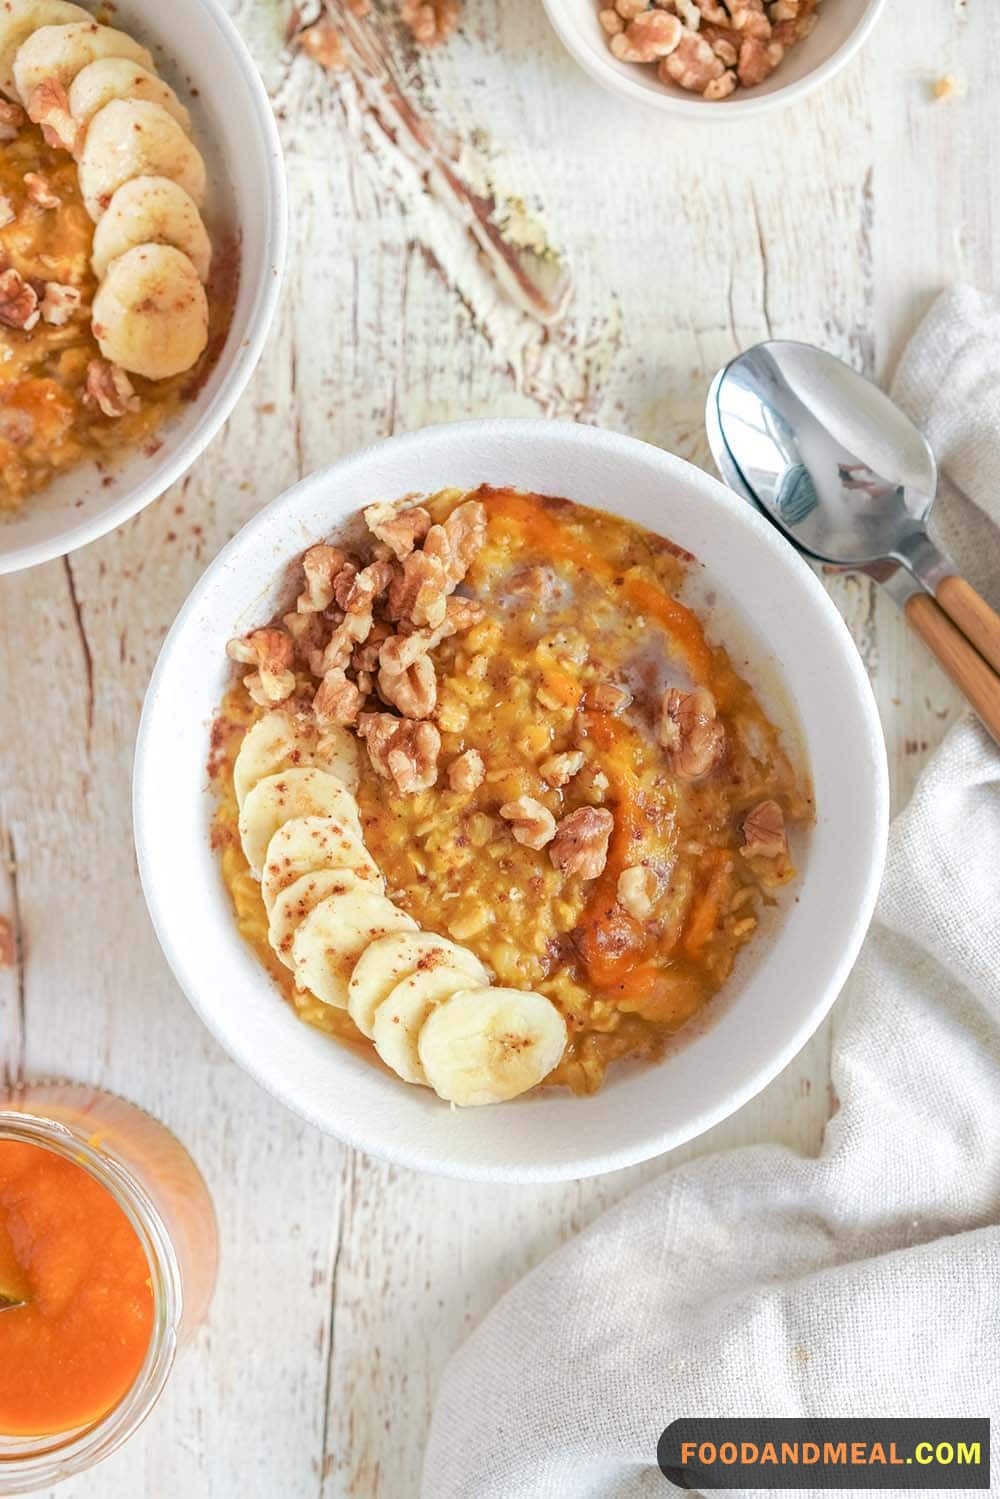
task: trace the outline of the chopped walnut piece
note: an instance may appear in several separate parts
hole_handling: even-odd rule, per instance
[[[556,824],[554,816],[541,802],[529,796],[523,796],[499,806],[500,817],[511,823],[511,831],[516,841],[532,849],[540,849],[552,841],[556,832]]]
[[[585,707],[591,710],[616,714],[624,710],[632,701],[632,694],[625,688],[609,682],[596,683],[588,689],[585,695]]]
[[[483,781],[485,774],[485,766],[480,752],[471,747],[453,760],[448,769],[448,781],[451,789],[458,792],[469,793],[476,789]]]
[[[418,44],[425,46],[434,46],[446,40],[456,26],[459,12],[458,0],[401,0],[400,16]]]
[[[327,71],[336,71],[344,68],[346,64],[341,38],[329,18],[324,15],[314,23],[299,33],[295,40],[297,47]]]
[[[302,559],[305,587],[296,602],[296,609],[301,613],[319,612],[329,607],[334,597],[334,582],[347,560],[346,555],[340,548],[325,544],[319,544],[308,549],[303,555]]]
[[[401,509],[398,504],[379,502],[365,508],[363,514],[369,529],[377,538],[388,547],[397,560],[401,561],[413,551],[416,543],[425,537],[431,525],[431,518],[427,510],[419,505]]]
[[[363,696],[357,685],[349,680],[342,668],[333,668],[324,676],[313,698],[312,705],[316,721],[322,726],[333,724],[351,725],[356,722],[364,700]]]
[[[378,669],[381,646],[392,634],[391,626],[384,621],[374,620],[370,631],[365,641],[356,645],[352,651],[351,664],[356,672],[374,673]]]
[[[372,609],[376,601],[394,579],[394,569],[388,561],[375,561],[358,570],[352,563],[345,564],[337,578],[334,587],[334,596],[339,607],[349,614],[363,613]]]
[[[583,879],[594,879],[602,873],[607,862],[608,844],[614,824],[613,815],[607,809],[584,806],[565,816],[557,826],[555,837],[549,849],[550,858],[554,866],[568,876],[578,875]]]
[[[313,652],[308,659],[309,668],[314,676],[323,677],[330,670],[337,667],[345,669],[352,660],[353,653],[357,645],[366,641],[373,627],[373,613],[369,610],[363,613],[346,613],[336,624],[326,644],[321,651]]]
[[[723,99],[736,90],[737,82],[737,75],[730,69],[719,78],[712,81],[708,84],[703,92],[703,97],[709,101]]]
[[[293,640],[297,656],[301,663],[307,666],[314,654],[321,652],[326,640],[328,625],[323,615],[317,612],[301,613],[295,611],[282,616],[282,622]]]
[[[659,65],[659,75],[664,81],[673,82],[688,91],[702,93],[711,82],[721,77],[725,70],[723,62],[716,56],[710,43],[696,33],[685,31],[678,45]]]
[[[579,750],[557,753],[539,764],[539,773],[547,783],[555,787],[565,786],[578,773],[585,763],[585,754]]]
[[[75,153],[79,131],[78,124],[70,112],[68,98],[65,88],[54,77],[41,82],[32,92],[27,102],[27,111],[30,118],[41,127],[43,136],[49,146]]]
[[[745,857],[777,858],[788,852],[783,811],[776,801],[769,799],[760,803],[747,813],[743,821],[743,844],[740,851]]]
[[[617,881],[617,899],[624,909],[636,919],[642,921],[648,918],[652,911],[659,889],[659,882],[654,870],[642,865],[634,865],[623,869]]]
[[[16,213],[13,204],[7,196],[0,194],[0,230],[15,221]]]
[[[671,688],[664,694],[659,731],[660,742],[668,750],[672,770],[684,779],[695,780],[708,773],[722,756],[725,740],[724,727],[717,719],[714,699],[708,689],[699,686],[689,693]]]
[[[285,630],[273,626],[252,631],[247,636],[229,640],[226,653],[235,661],[256,666],[257,670],[244,677],[244,685],[253,700],[262,705],[285,701],[295,689],[295,675],[291,669],[294,656],[293,641]]]
[[[44,176],[33,172],[27,172],[23,179],[27,189],[27,196],[30,202],[41,209],[48,210],[59,208],[61,201],[60,197],[52,190]]]
[[[422,656],[426,656],[443,640],[479,622],[483,615],[483,607],[476,601],[452,597],[446,601],[445,617],[437,627],[412,630],[407,634],[390,635],[383,642],[378,657],[379,664],[391,672],[403,672]]]
[[[450,590],[444,565],[437,557],[428,555],[426,551],[413,551],[403,560],[401,568],[391,582],[388,593],[388,614],[394,620],[408,620],[418,627],[425,626],[437,627],[445,619],[447,596]],[[429,536],[437,529],[432,527]]]
[[[40,310],[43,321],[53,326],[62,326],[69,322],[82,308],[82,293],[78,288],[56,282],[47,282],[40,306]]]
[[[387,713],[361,713],[358,719],[357,735],[366,740],[371,764],[378,775],[395,781],[398,789],[405,794],[426,789],[435,784],[437,777],[437,761],[440,750],[440,735],[435,725],[430,722],[401,719]]]
[[[24,111],[16,104],[0,98],[0,143],[7,142],[14,140],[25,121]]]
[[[420,719],[428,717],[433,711],[437,702],[437,683],[434,665],[425,653],[403,670],[396,672],[385,666],[379,670],[377,678],[378,691],[383,700],[396,707],[405,718]]]
[[[647,63],[666,57],[675,50],[685,33],[682,24],[677,17],[662,10],[652,10],[636,15],[630,22],[622,35],[612,37],[610,45],[612,53],[622,61]]]
[[[604,9],[599,12],[598,19],[604,31],[610,36],[620,34],[624,29],[624,21],[615,9]]]
[[[35,327],[39,319],[37,292],[21,275],[17,270],[12,267],[0,273],[0,325],[13,329],[29,331]]]
[[[762,40],[750,35],[741,45],[737,72],[740,83],[745,87],[753,87],[763,82],[774,70],[783,58],[784,49],[780,42]]]
[[[97,406],[101,413],[110,418],[119,418],[128,412],[138,410],[141,403],[125,371],[118,366],[104,359],[93,359],[88,363],[85,381],[84,404]]]
[[[479,501],[469,500],[455,507],[442,525],[451,552],[452,560],[449,570],[449,576],[456,584],[462,580],[485,543],[486,537],[487,520],[485,506]]]

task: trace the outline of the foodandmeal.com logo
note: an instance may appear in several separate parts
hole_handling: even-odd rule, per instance
[[[665,1476],[681,1489],[990,1489],[990,1419],[901,1418],[897,1419],[803,1419],[699,1418],[675,1420],[663,1433],[656,1448],[659,1467]]]

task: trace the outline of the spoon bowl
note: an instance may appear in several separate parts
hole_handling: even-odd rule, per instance
[[[759,505],[813,558],[841,566],[858,567],[892,557],[908,565],[916,541],[925,535],[925,525],[937,488],[937,463],[923,435],[885,394],[842,361],[812,345],[774,340],[744,352],[721,372],[714,387],[719,431],[730,458]]]

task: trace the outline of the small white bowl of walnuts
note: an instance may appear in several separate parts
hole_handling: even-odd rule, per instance
[[[717,119],[758,113],[799,99],[840,70],[864,43],[886,0],[542,0],[549,18],[568,51],[598,83],[618,94],[672,114]]]

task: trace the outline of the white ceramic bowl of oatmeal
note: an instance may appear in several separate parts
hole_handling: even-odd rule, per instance
[[[621,61],[610,51],[609,37],[598,20],[599,11],[614,6],[612,0],[542,0],[553,27],[568,51],[594,80],[619,96],[683,119],[707,121],[743,119],[798,101],[841,70],[865,43],[882,10],[886,0],[821,0],[816,24],[811,34],[787,49],[780,63],[763,82],[751,88],[738,88],[725,99],[712,101],[660,78],[654,65]]]
[[[148,692],[137,745],[134,790],[135,843],[147,902],[165,954],[191,1003],[229,1054],[275,1096],[319,1128],[399,1164],[464,1178],[528,1182],[582,1177],[621,1168],[677,1146],[726,1117],[759,1091],[791,1060],[826,1015],[857,956],[878,892],[887,831],[888,788],[884,746],[875,702],[862,664],[842,619],[810,569],[756,512],[698,469],[658,448],[593,427],[542,421],[478,421],[435,427],[381,443],[307,478],[265,508],[221,551],[189,598],[168,636]],[[680,544],[699,559],[709,636],[739,640],[752,683],[770,717],[800,738],[815,790],[817,820],[795,853],[800,874],[774,920],[744,956],[722,993],[660,1063],[618,1065],[597,1095],[577,1098],[564,1089],[539,1090],[501,1106],[452,1110],[427,1089],[408,1086],[297,1017],[239,934],[209,835],[216,797],[208,783],[209,729],[230,679],[225,643],[268,618],[287,599],[291,563],[369,502],[482,483],[558,495],[624,515]]]
[[[283,160],[275,121],[264,85],[243,40],[219,0],[171,0],[169,5],[152,6],[147,0],[119,0],[111,23],[151,50],[156,69],[191,111],[195,142],[207,161],[208,177],[205,216],[217,246],[238,259],[239,284],[225,342],[194,397],[158,431],[149,451],[132,451],[103,472],[90,463],[65,472],[7,516],[0,508],[0,574],[28,567],[72,551],[120,525],[161,494],[188,469],[228,417],[257,364],[277,304],[285,255],[287,210]]]

